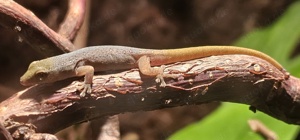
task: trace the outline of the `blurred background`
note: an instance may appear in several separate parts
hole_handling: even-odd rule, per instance
[[[122,45],[135,47],[160,49],[167,48],[177,48],[206,45],[235,45],[257,49],[270,55],[280,62],[295,76],[299,76],[300,60],[297,56],[299,52],[300,28],[300,11],[299,0],[221,0],[162,0],[129,0],[125,1],[115,0],[103,0],[99,1],[91,1],[88,29],[87,46],[98,45]],[[194,105],[161,110],[144,112],[128,113],[119,115],[120,119],[120,125],[122,140],[159,140],[170,139],[179,140],[184,138],[195,139],[264,139],[251,131],[247,125],[247,118],[258,118],[277,133],[280,139],[296,139],[298,134],[298,127],[282,123],[260,113],[255,114],[248,110],[248,106],[225,104],[219,109],[220,103],[208,103],[203,105],[193,106]],[[19,78],[26,70],[30,62],[43,58],[24,42],[20,41],[16,33],[11,30],[0,27],[0,101],[4,100],[16,92],[25,88],[19,84]],[[66,13],[68,6],[68,1],[54,0],[41,0],[37,1],[31,0],[24,1],[16,0],[19,4],[29,9],[52,29],[57,31]],[[87,123],[71,127],[58,134],[60,138],[66,140],[93,139],[97,137],[99,129],[96,120]]]

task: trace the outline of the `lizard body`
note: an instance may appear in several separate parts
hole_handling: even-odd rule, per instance
[[[282,71],[283,67],[279,63],[269,56],[261,52],[252,49],[230,46],[209,46],[195,47],[176,49],[165,49],[161,50],[149,49],[144,49],[121,46],[95,46],[84,48],[68,53],[32,62],[24,75],[20,79],[21,85],[31,85],[43,83],[49,83],[77,76],[85,76],[85,82],[89,87],[92,83],[92,79],[94,72],[113,70],[129,69],[138,67],[143,75],[156,76],[162,73],[162,69],[154,69],[150,66],[160,65],[206,57],[214,55],[241,54],[259,57],[260,58],[266,60],[277,68]]]

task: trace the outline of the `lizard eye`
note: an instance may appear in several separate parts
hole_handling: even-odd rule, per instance
[[[37,72],[36,75],[39,81],[43,81],[44,80],[48,77],[48,73],[44,72]]]

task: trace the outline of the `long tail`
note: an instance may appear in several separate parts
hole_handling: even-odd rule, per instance
[[[161,56],[161,58],[159,57],[155,57],[156,60],[154,60],[156,64],[169,63],[171,63],[181,61],[189,60],[206,57],[216,55],[240,54],[248,55],[258,57],[267,61],[273,65],[280,70],[283,70],[283,67],[275,60],[271,57],[266,54],[263,53],[252,49],[239,47],[229,46],[202,46],[200,47],[192,47],[186,48],[174,49],[154,50],[153,53],[157,56]]]

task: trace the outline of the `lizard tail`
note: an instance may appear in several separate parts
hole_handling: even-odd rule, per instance
[[[267,61],[273,65],[277,68],[282,71],[283,67],[275,60],[271,57],[261,52],[252,49],[239,47],[231,46],[200,46],[198,47],[182,48],[178,49],[174,49],[154,50],[153,52],[156,56],[152,58],[153,65],[159,65],[168,63],[172,63],[180,61],[190,60],[200,58],[216,55],[220,55],[239,54],[248,55],[258,57]]]

